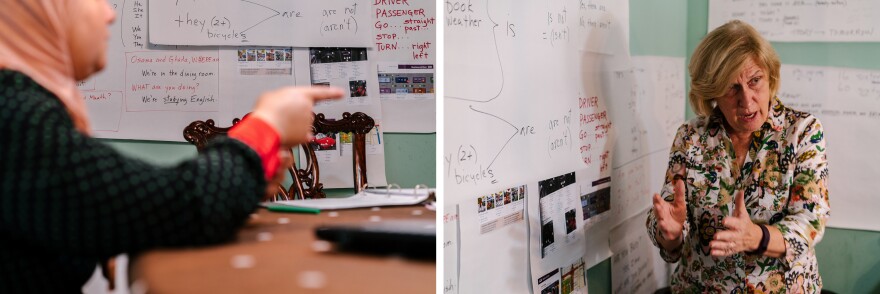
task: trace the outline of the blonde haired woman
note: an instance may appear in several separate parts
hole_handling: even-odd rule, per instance
[[[672,277],[671,287],[674,293],[731,293],[752,292],[775,293],[817,293],[823,287],[813,246],[821,240],[830,211],[827,186],[828,172],[823,128],[819,120],[810,114],[788,108],[775,96],[780,84],[779,75],[780,62],[773,48],[754,28],[740,21],[732,21],[710,32],[696,48],[689,66],[692,81],[688,100],[698,116],[679,128],[672,146],[665,183],[660,194],[654,194],[654,205],[647,218],[648,232],[665,261],[678,264]]]

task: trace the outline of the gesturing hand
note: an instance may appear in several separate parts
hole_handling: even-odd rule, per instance
[[[252,111],[252,115],[260,118],[274,128],[279,134],[282,148],[289,148],[309,141],[311,135],[313,118],[312,111],[314,103],[321,100],[340,98],[344,94],[341,89],[329,87],[313,87],[309,88],[297,87],[286,87],[262,94]]]
[[[668,243],[673,241],[672,248],[679,245],[686,216],[685,187],[682,179],[677,178],[673,180],[674,182],[674,191],[673,202],[670,203],[661,198],[659,194],[654,194],[653,201],[653,211],[657,220],[657,224],[661,238]]]
[[[732,215],[723,219],[722,223],[726,229],[720,231],[715,234],[713,241],[710,242],[711,256],[729,256],[739,252],[756,250],[757,245],[758,241],[762,235],[761,228],[753,223],[750,218],[744,203],[744,195],[743,191],[738,191],[735,197],[735,207]]]

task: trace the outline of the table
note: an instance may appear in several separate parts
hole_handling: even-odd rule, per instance
[[[130,271],[132,287],[146,287],[149,293],[309,293],[434,293],[436,289],[436,261],[406,259],[401,257],[377,256],[327,250],[328,243],[316,240],[313,229],[320,224],[357,222],[382,221],[396,219],[435,219],[436,213],[421,206],[382,208],[377,211],[369,209],[340,210],[333,213],[324,210],[319,215],[276,213],[260,208],[240,232],[233,243],[207,247],[187,249],[165,249],[146,252],[132,261]]]

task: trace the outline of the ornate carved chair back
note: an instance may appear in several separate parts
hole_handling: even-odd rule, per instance
[[[319,182],[318,169],[314,152],[309,144],[303,144],[301,147],[306,155],[305,161],[306,163],[303,169],[298,169],[296,162],[291,166],[285,167],[288,171],[293,179],[291,184],[287,188],[281,183],[278,188],[278,193],[274,199],[278,200],[324,198],[323,186]],[[228,127],[218,127],[212,119],[205,121],[195,121],[189,124],[183,131],[183,135],[185,140],[195,145],[199,153],[203,150],[211,139],[217,136],[226,136],[232,127],[242,120],[235,118],[232,122],[232,126]],[[292,155],[294,150],[290,150]]]
[[[313,126],[314,134],[331,132],[336,133],[351,133],[352,137],[353,151],[352,150],[353,159],[353,180],[355,193],[360,192],[367,183],[366,148],[366,135],[375,127],[375,122],[373,118],[361,112],[350,113],[344,112],[341,120],[327,120],[324,114],[316,114]]]
[[[234,118],[230,127],[218,127],[212,118],[205,121],[198,120],[191,123],[183,129],[183,136],[185,140],[195,145],[198,151],[201,152],[206,147],[208,142],[213,138],[219,135],[226,136],[230,129],[235,125],[241,121],[242,119]]]

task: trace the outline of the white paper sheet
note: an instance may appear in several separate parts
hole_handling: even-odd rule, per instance
[[[318,46],[337,47],[370,47],[372,26],[369,1],[359,0],[291,1],[277,0],[188,0],[184,1],[152,0],[149,6],[150,43],[168,45],[248,45],[314,47]]]
[[[126,53],[125,94],[127,98],[125,102],[125,111],[130,112],[155,111],[206,112],[215,112],[219,110],[219,59],[217,51],[202,51],[200,52],[179,52],[172,54],[164,52],[134,52]],[[144,78],[150,79],[145,83]]]
[[[501,191],[500,190],[485,190],[477,192],[479,196],[471,196],[469,200],[459,204],[460,235],[460,256],[459,293],[520,293],[527,291],[529,279],[526,272],[528,261],[528,229],[525,221],[514,221],[485,234],[481,233],[480,214],[477,198]],[[531,193],[536,193],[536,183],[525,188],[534,190],[528,190],[526,197],[527,202],[537,200],[529,200]],[[444,264],[444,268],[454,265]],[[523,208],[523,214],[528,212]]]
[[[376,67],[367,58],[365,49],[319,49],[325,51],[310,53],[309,49],[294,48],[293,55],[296,60],[309,59],[311,64],[309,68],[311,84],[329,85],[342,88],[346,93],[342,99],[316,103],[314,113],[323,113],[327,119],[341,119],[344,112],[363,112],[374,119],[375,127],[366,137],[366,145],[367,179],[369,186],[386,186],[384,143],[383,133],[384,129],[381,107],[379,101]],[[352,150],[351,139],[346,139],[345,134],[314,134],[317,136],[332,136],[337,143],[334,147],[316,149],[316,154],[320,160],[321,181],[325,188],[342,188],[353,187],[353,179],[351,175],[353,164],[351,154]],[[298,72],[304,69],[298,68]]]
[[[587,294],[587,289],[586,270],[584,262],[582,258],[574,261],[570,264],[563,267],[554,269],[537,279],[536,289],[540,289],[540,292],[534,293],[544,293]]]
[[[348,188],[353,187],[352,169],[354,165],[353,158],[353,145],[350,140],[351,135],[343,133],[331,133],[329,134],[315,134],[316,138],[330,137],[334,139],[335,146],[313,148],[321,170],[321,182],[325,188]],[[366,150],[367,174],[367,182],[370,187],[377,186],[383,186],[387,184],[385,173],[384,135],[379,130],[381,122],[377,121],[377,125],[370,133],[366,134],[365,146]],[[305,154],[300,148],[299,155],[301,159]],[[319,144],[311,143],[315,146],[325,146]],[[316,139],[317,142],[323,139]]]
[[[340,62],[312,64],[311,68],[312,84],[322,84],[342,88],[345,92],[344,98],[337,100],[324,101],[316,103],[316,108],[326,108],[342,106],[355,106],[372,104],[376,104],[375,89],[378,85],[370,74],[374,72],[369,61],[353,61],[351,62]]]
[[[380,62],[378,65],[378,77],[380,89],[380,98],[383,102],[396,101],[417,101],[430,100],[432,104],[435,97],[434,93],[435,87],[434,68],[434,64],[416,63]]]
[[[486,195],[484,195],[476,199],[478,206],[480,230],[480,234],[486,234],[508,225],[524,221],[524,213],[525,201],[527,190],[525,185],[508,188]]]
[[[366,190],[349,197],[339,198],[310,199],[298,200],[278,201],[267,203],[268,204],[321,209],[326,210],[390,206],[413,205],[423,202],[429,197],[430,190],[422,189],[424,190],[410,190],[404,193],[398,192],[388,192],[381,190]]]
[[[662,185],[666,170],[669,150],[677,129],[684,121],[684,58],[649,56],[634,56],[632,60],[632,69],[615,72],[611,82],[615,88],[630,85],[631,92],[621,96],[611,106],[609,112],[612,118],[630,117],[628,119],[614,121],[616,130],[618,130],[613,151],[612,196],[612,226],[618,224],[650,206],[653,193],[657,193]]]
[[[245,76],[291,76],[293,71],[292,54],[292,48],[288,47],[239,47],[237,51],[238,61],[238,75]]]
[[[782,103],[797,110],[809,112],[819,118],[823,125],[830,171],[829,196],[832,211],[828,226],[842,228],[880,231],[880,216],[875,210],[880,204],[880,199],[870,184],[880,177],[880,168],[875,164],[880,161],[880,156],[874,147],[880,137],[880,130],[876,127],[880,121],[880,71],[845,68],[805,66],[783,64],[781,71],[781,86],[778,95]]]
[[[436,2],[428,0],[386,1],[378,0],[372,2],[372,16],[375,23],[371,23],[374,34],[373,38],[376,54],[376,59],[380,61],[409,61],[434,63],[436,53],[436,27],[438,22],[436,18]]]
[[[459,205],[454,205],[444,208],[443,226],[444,230],[443,241],[443,256],[444,260],[443,275],[443,284],[444,294],[455,294],[459,293],[459,282],[460,259],[459,255],[461,246],[460,241]]]
[[[666,264],[659,256],[658,250],[652,244],[647,234],[644,222],[646,210],[642,210],[639,215],[628,220],[611,231],[611,247],[614,254],[611,259],[612,275],[612,293],[632,293],[637,294],[652,293],[663,285],[668,285],[667,277]]]
[[[580,200],[583,213],[581,217],[584,222],[584,228],[588,229],[608,218],[611,213],[611,187],[610,177],[595,180],[591,181],[582,179],[578,177],[578,181]]]
[[[753,26],[767,39],[773,41],[789,41],[794,42],[809,41],[832,42],[873,42],[880,41],[880,2],[867,0],[832,1],[818,0],[788,1],[739,0],[711,0],[709,4],[709,31],[733,19],[739,19],[749,23]]]
[[[606,172],[602,178],[596,178],[596,173],[587,172],[588,168],[576,171],[576,185],[578,186],[581,209],[579,218],[583,219],[583,233],[585,237],[585,252],[584,261],[587,268],[590,268],[609,258],[612,254],[609,245],[609,233],[611,229],[610,221],[614,211],[611,206],[611,181],[610,172]]]
[[[533,289],[533,293],[586,293],[584,270],[577,271],[581,276],[574,275],[575,269],[584,267],[584,257],[586,246],[582,216],[581,205],[575,173],[573,172],[540,181],[538,185],[539,200],[536,207],[530,207],[530,211],[538,211],[538,214],[530,214],[530,267]]]
[[[412,0],[408,1],[373,1],[374,12],[373,39],[374,45],[371,57],[378,62],[380,74],[390,71],[383,70],[383,64],[436,64],[436,27],[438,21],[436,17],[436,2],[427,0]],[[387,99],[383,96],[382,105],[386,131],[391,132],[426,133],[436,132],[436,100],[433,94],[434,82],[430,81],[431,86],[426,88],[428,94],[407,96],[418,99]],[[389,13],[391,11],[411,11],[415,13],[400,14]],[[433,81],[434,67],[429,70]]]

